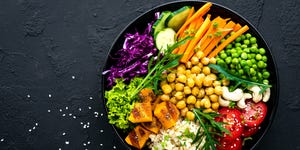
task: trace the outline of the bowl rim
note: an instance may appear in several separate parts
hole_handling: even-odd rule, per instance
[[[239,13],[228,7],[221,4],[209,1],[188,0],[184,1],[180,0],[174,0],[176,1],[162,3],[155,6],[142,13],[130,21],[118,34],[114,39],[108,51],[105,56],[105,63],[102,68],[101,71],[101,75],[102,81],[101,79],[102,84],[101,89],[102,94],[100,94],[101,98],[104,102],[103,104],[106,111],[105,112],[106,117],[107,115],[109,110],[106,106],[106,100],[104,97],[104,91],[105,87],[104,82],[105,82],[104,75],[102,75],[102,74],[105,70],[109,59],[109,56],[111,53],[115,44],[117,43],[118,39],[122,38],[122,36],[129,27],[139,19],[151,12],[162,7],[167,7],[167,5],[173,5],[177,3],[198,3],[199,5],[204,4],[207,2],[211,3],[217,7],[224,9],[233,13],[243,20],[253,31],[256,34],[260,37],[262,41],[265,45],[269,52],[274,68],[276,87],[274,90],[277,93],[272,93],[272,95],[275,94],[275,96],[273,108],[271,112],[270,113],[269,121],[265,129],[261,135],[253,145],[250,149],[255,149],[260,142],[268,131],[273,123],[277,110],[278,106],[279,96],[279,89],[280,85],[279,80],[279,76],[276,62],[269,46],[269,45],[263,36],[255,26],[247,19]],[[117,135],[117,136],[119,140],[126,149],[132,149],[125,142],[118,132],[118,130],[114,125],[110,124],[114,130],[114,134]]]

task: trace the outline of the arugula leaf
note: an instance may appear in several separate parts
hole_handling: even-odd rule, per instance
[[[220,73],[221,73],[227,78],[225,79],[231,80],[236,82],[236,85],[233,87],[237,88],[239,85],[244,84],[248,87],[250,87],[256,85],[260,87],[261,87],[260,93],[262,93],[267,89],[271,87],[271,85],[264,84],[255,82],[248,80],[243,79],[231,74],[231,73],[221,66],[219,65],[213,64],[209,64],[208,66],[213,69],[219,72]]]

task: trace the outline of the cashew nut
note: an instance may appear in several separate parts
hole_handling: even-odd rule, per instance
[[[270,94],[271,94],[270,88],[266,89],[266,90],[263,94],[263,99],[262,100],[263,102],[267,102],[270,98]]]
[[[262,94],[259,93],[261,89],[259,86],[253,86],[248,89],[253,92],[252,95],[253,98],[251,99],[256,103],[257,103],[262,100]]]
[[[251,97],[253,96],[249,93],[244,93],[242,99],[237,102],[237,106],[242,109],[247,107],[245,101],[247,99],[253,98]]]
[[[223,97],[219,96],[218,103],[219,101],[220,106],[224,107],[228,107],[230,103],[230,101],[229,100],[225,100],[221,98]]]
[[[241,88],[240,90],[239,88],[233,91],[234,92],[229,92],[229,91],[228,87],[224,86],[222,87],[223,93],[222,95],[224,99],[233,101],[237,101],[241,100],[243,96],[243,92]]]

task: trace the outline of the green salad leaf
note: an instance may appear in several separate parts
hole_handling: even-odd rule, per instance
[[[134,103],[137,99],[137,94],[136,96],[132,96],[133,92],[135,91],[137,86],[140,85],[140,84],[143,79],[144,78],[136,77],[131,80],[129,84],[124,83],[124,80],[120,78],[116,79],[116,85],[110,90],[109,91],[105,91],[105,97],[107,101],[106,105],[109,111],[108,110],[108,115],[109,123],[115,125],[117,128],[125,130],[130,128],[132,125],[128,118],[132,109],[133,109]]]

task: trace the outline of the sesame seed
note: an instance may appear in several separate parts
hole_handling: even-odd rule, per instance
[[[62,116],[65,116],[65,114],[62,114]]]
[[[68,110],[68,107],[65,107],[66,110]]]
[[[77,109],[80,111],[83,109],[79,108]]]
[[[36,127],[31,128],[34,130],[35,130]]]
[[[50,98],[53,96],[50,94],[47,96]]]
[[[88,109],[92,109],[89,105]]]
[[[102,116],[103,116],[103,113],[99,114]]]
[[[65,133],[64,131],[62,134],[63,136],[67,134]]]
[[[62,112],[62,109],[59,109],[60,112]]]
[[[72,113],[69,113],[69,116],[72,116]]]
[[[28,98],[32,97],[28,94],[27,97]]]
[[[76,119],[76,116],[73,116],[74,119]]]
[[[37,126],[40,124],[36,123],[34,124]]]
[[[83,143],[83,146],[86,146],[86,143]]]
[[[30,132],[33,130],[31,129],[27,130]]]
[[[91,123],[87,122],[87,126],[88,125]]]
[[[48,109],[48,113],[52,112],[50,111],[52,110]]]
[[[101,133],[105,132],[103,131],[105,130],[100,130]]]
[[[3,137],[0,141],[3,142],[4,140],[4,139]]]
[[[80,122],[81,126],[83,123],[84,122]]]
[[[75,76],[73,74],[72,79],[75,79]]]
[[[92,98],[94,97],[89,97],[90,100],[94,99]]]
[[[59,150],[62,150],[60,147]]]
[[[70,142],[69,141],[65,141],[65,143],[67,146]]]
[[[100,145],[101,146],[103,146],[102,142]]]
[[[90,141],[88,141],[87,144],[90,144]]]
[[[116,149],[116,146],[113,146],[113,149]]]

